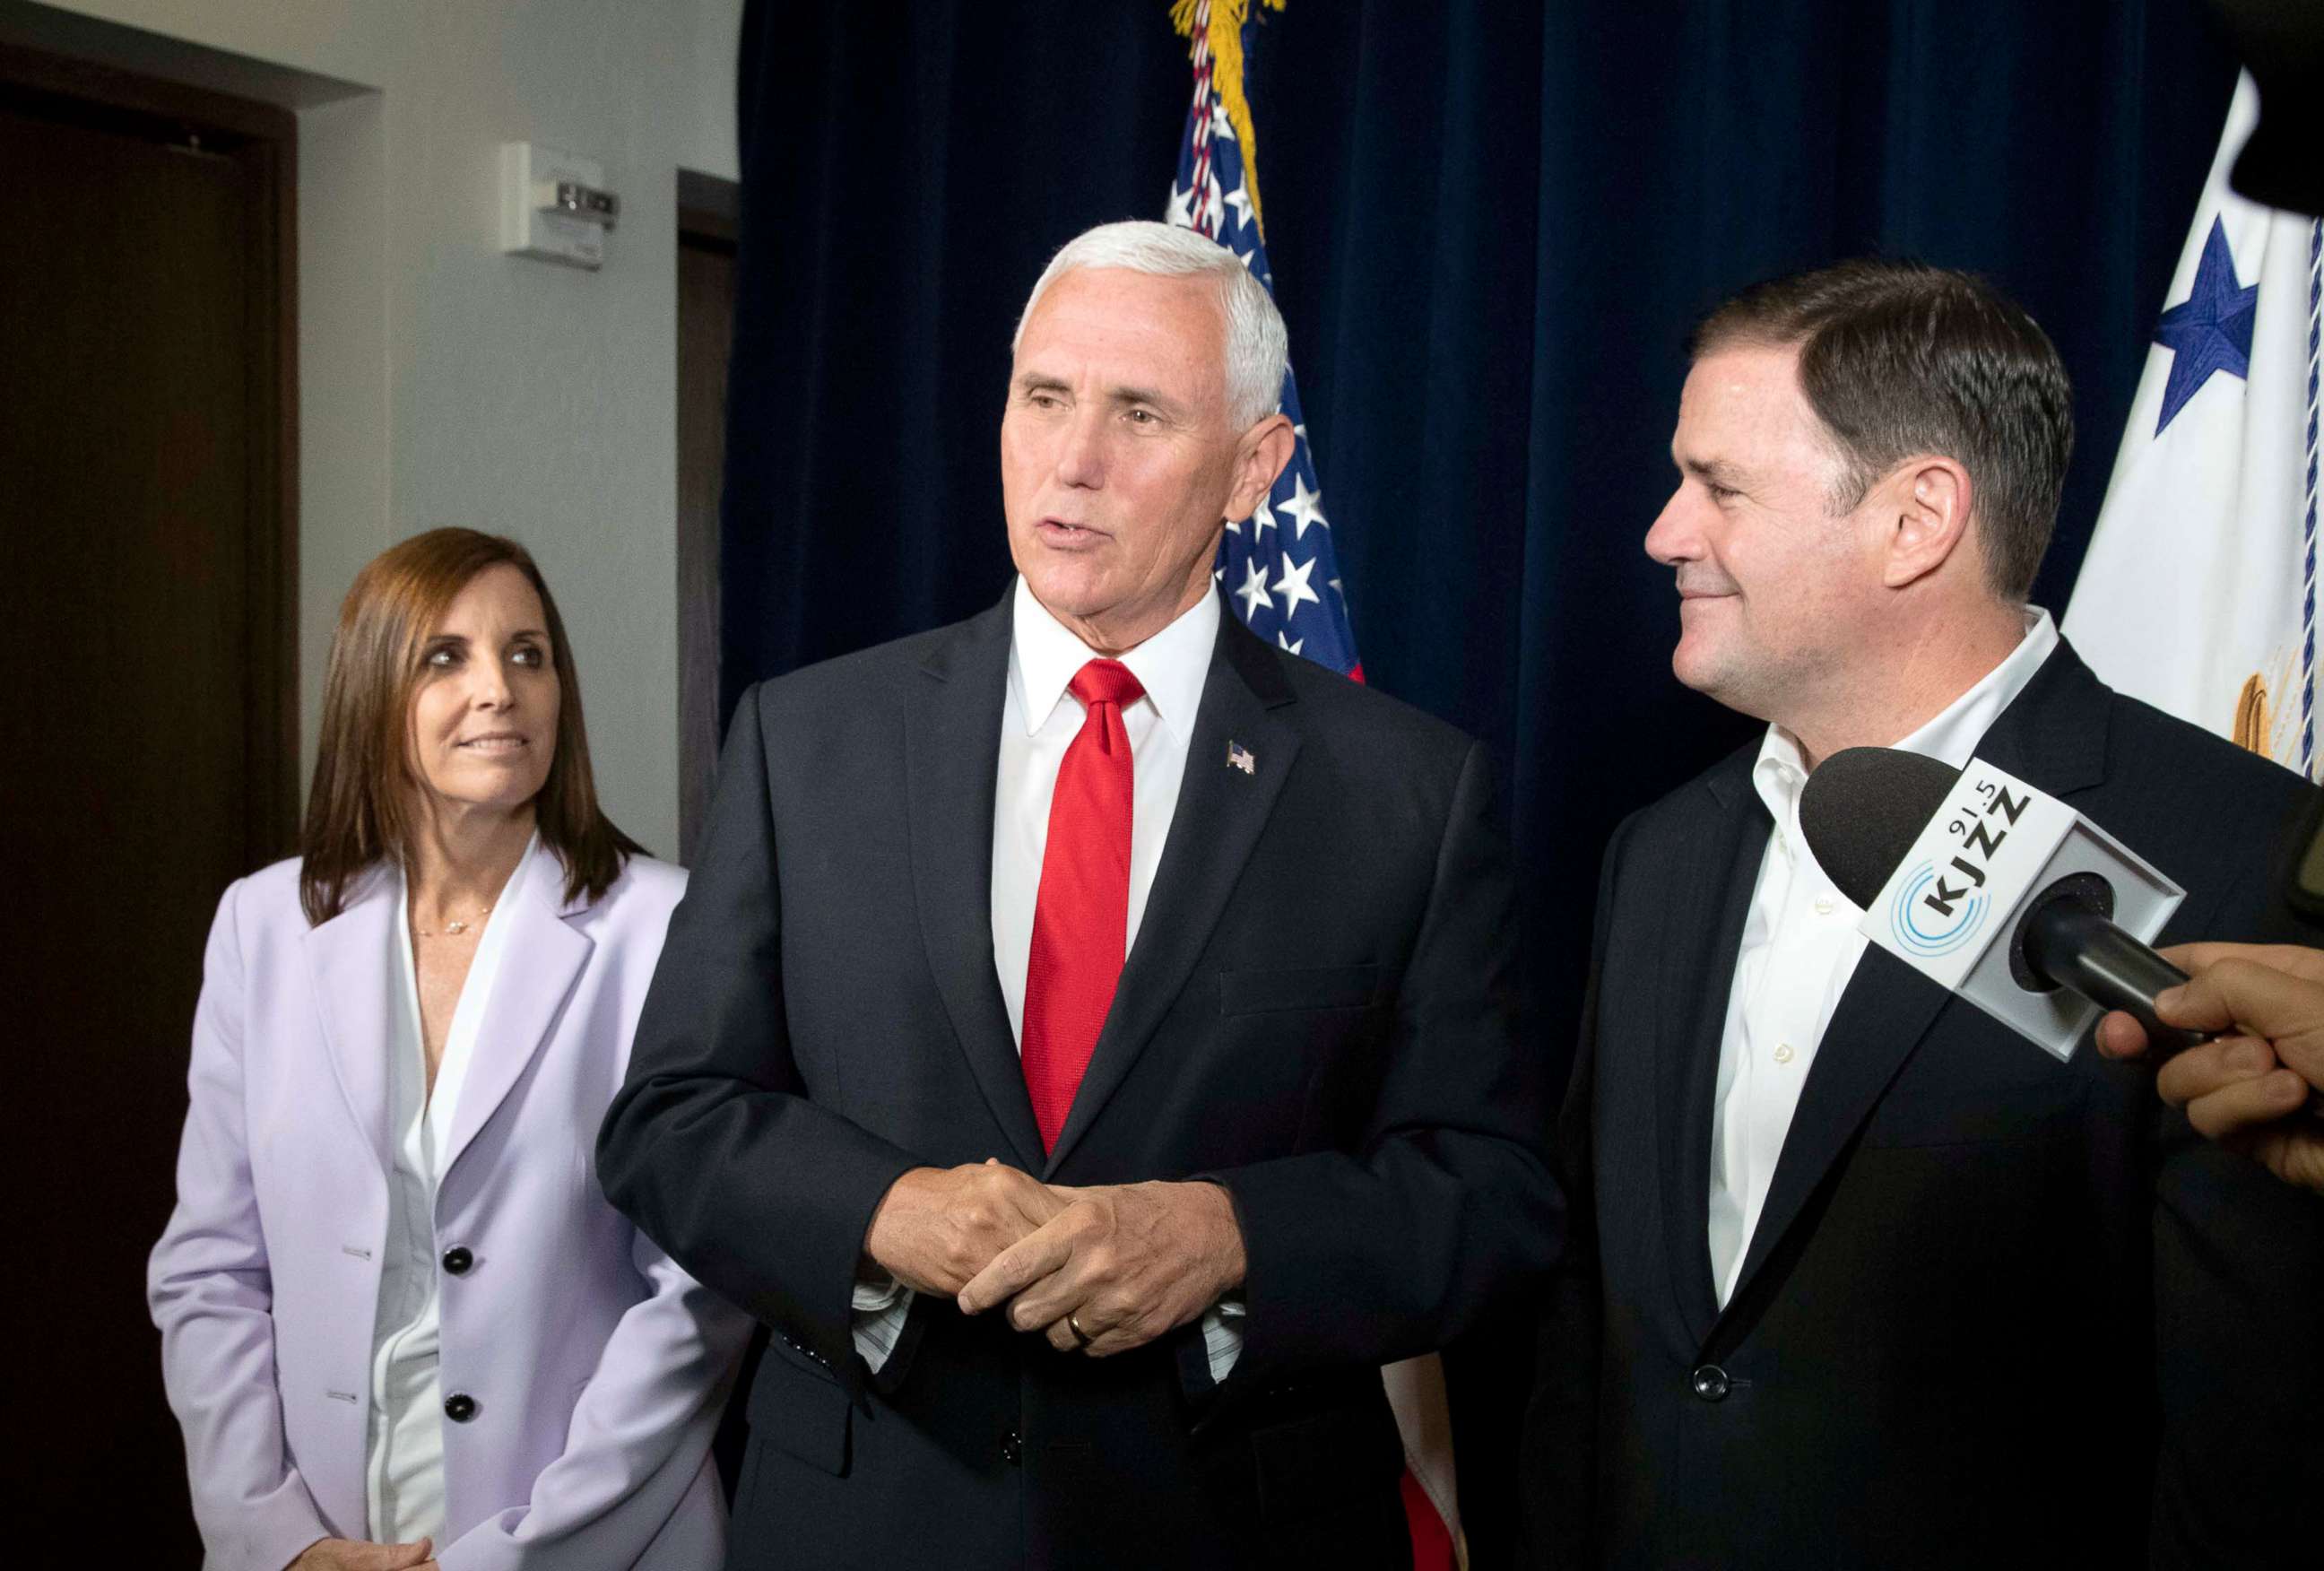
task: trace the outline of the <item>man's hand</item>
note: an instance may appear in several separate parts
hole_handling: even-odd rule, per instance
[[[294,1558],[284,1571],[420,1571],[421,1567],[434,1568],[431,1540],[424,1538],[414,1544],[391,1544],[329,1539],[316,1541]]]
[[[1002,1252],[957,1294],[962,1312],[973,1316],[1007,1301],[1010,1322],[1019,1331],[1043,1330],[1053,1347],[1102,1356],[1130,1350],[1195,1318],[1243,1282],[1246,1262],[1242,1236],[1227,1191],[1214,1183],[1160,1182],[1054,1191],[1064,1208],[1038,1230]]]
[[[1021,1170],[991,1160],[951,1169],[915,1168],[899,1178],[882,1198],[867,1232],[863,1252],[871,1260],[916,1291],[954,1295],[999,1255],[1063,1210],[1066,1200]]]
[[[2312,1087],[2324,1087],[2324,952],[2300,947],[2203,943],[2168,948],[2162,955],[2190,975],[2190,982],[2157,996],[2156,1014],[2168,1024],[2207,1032],[2234,1032],[2185,1050],[2166,1062],[2157,1074],[2157,1091],[2167,1102],[2183,1107],[2199,1132],[2255,1159],[2285,1181],[2324,1192],[2324,1123],[2301,1111]],[[2132,1017],[2116,1012],[2101,1021],[2096,1037],[2101,1051],[2114,1058],[2135,1057],[2148,1045]]]

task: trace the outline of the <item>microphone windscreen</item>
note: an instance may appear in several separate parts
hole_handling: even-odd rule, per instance
[[[1941,809],[1960,772],[1942,762],[1909,752],[1880,747],[1856,747],[1834,753],[1812,772],[1802,790],[1799,817],[1809,850],[1833,883],[1858,906],[1869,909],[1931,818]]]

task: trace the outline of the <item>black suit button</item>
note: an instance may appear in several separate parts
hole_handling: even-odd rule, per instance
[[[469,1421],[477,1411],[477,1404],[472,1397],[465,1393],[455,1393],[445,1400],[443,1405],[445,1415],[453,1421],[463,1423]]]
[[[1708,1402],[1722,1401],[1729,1393],[1730,1381],[1727,1372],[1719,1365],[1707,1363],[1697,1367],[1691,1372],[1691,1386],[1695,1395]]]
[[[475,1258],[466,1247],[454,1246],[445,1252],[441,1258],[441,1264],[446,1272],[454,1276],[465,1275],[471,1268]]]
[[[1001,1444],[1001,1454],[1004,1461],[1012,1465],[1020,1465],[1022,1457],[1022,1449],[1020,1438],[1013,1429],[1005,1433]]]

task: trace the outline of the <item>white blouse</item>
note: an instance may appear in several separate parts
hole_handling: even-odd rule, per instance
[[[439,1363],[438,1273],[434,1220],[441,1155],[449,1140],[460,1092],[501,963],[506,937],[505,920],[531,858],[530,844],[486,919],[451,1022],[431,1093],[427,1087],[424,1043],[410,934],[408,887],[398,872],[400,920],[390,956],[402,1007],[391,1010],[389,1056],[390,1128],[397,1133],[390,1183],[387,1234],[374,1322],[366,1467],[369,1532],[376,1542],[406,1543],[442,1536],[446,1514]]]

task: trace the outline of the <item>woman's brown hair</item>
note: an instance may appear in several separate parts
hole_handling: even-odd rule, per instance
[[[378,863],[410,853],[409,792],[416,778],[409,747],[410,700],[423,676],[423,649],[462,590],[480,573],[499,564],[513,567],[529,580],[541,603],[561,696],[553,761],[534,805],[538,834],[565,865],[567,901],[599,898],[619,875],[626,857],[644,851],[605,818],[595,793],[576,670],[557,605],[531,555],[516,541],[464,528],[440,528],[411,537],[383,552],[361,569],[342,605],[327,667],[317,767],[301,834],[300,904],[312,926],[338,916],[355,881]]]

